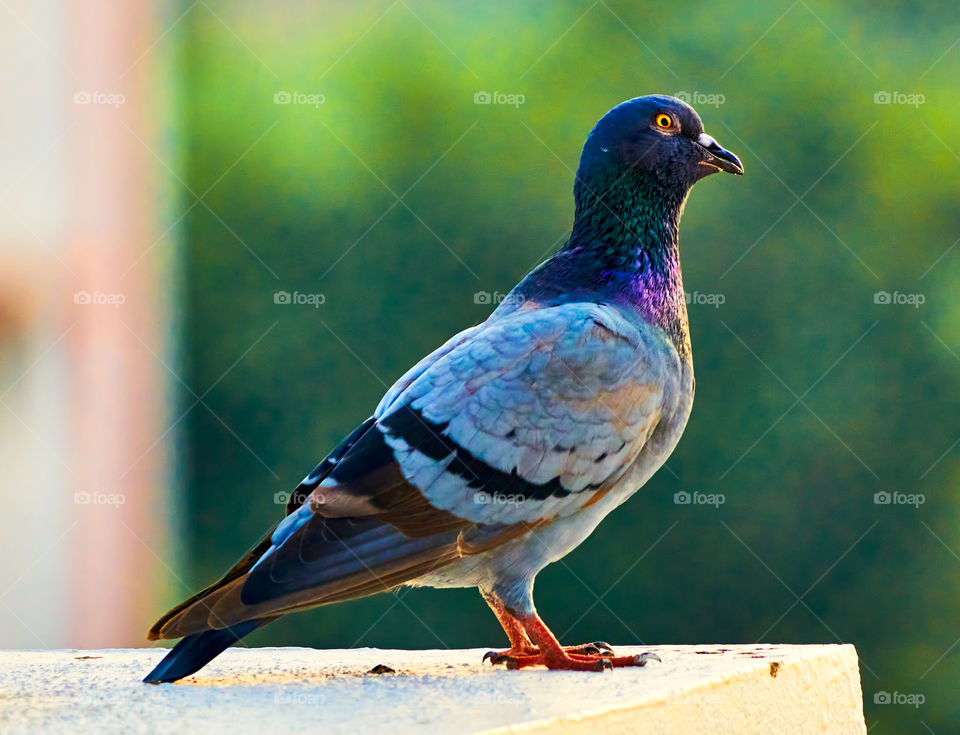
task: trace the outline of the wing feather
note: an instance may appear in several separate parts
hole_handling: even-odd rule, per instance
[[[677,393],[678,357],[665,336],[642,324],[634,324],[612,307],[580,303],[514,312],[460,333],[409,371],[386,393],[373,417],[354,432],[304,479],[289,501],[287,519],[219,583],[164,617],[152,632],[168,638],[367,594],[405,583],[468,554],[480,553],[596,502],[633,463],[664,412],[670,412]]]

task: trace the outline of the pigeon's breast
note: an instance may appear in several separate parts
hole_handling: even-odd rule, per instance
[[[667,460],[680,440],[691,413],[694,395],[694,380],[692,363],[681,360],[680,364],[671,408],[663,413],[660,421],[631,466],[624,475],[617,488],[622,502],[628,498],[648,481],[652,476]]]

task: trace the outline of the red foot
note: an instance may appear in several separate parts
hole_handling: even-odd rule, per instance
[[[483,658],[484,663],[489,659],[493,665],[507,663],[509,667],[511,660],[536,658],[541,653],[537,646],[530,644],[521,644],[502,651],[488,651]],[[585,658],[592,661],[599,657],[611,659],[615,657],[613,651],[608,644],[599,641],[597,642],[563,647],[563,652],[574,658]]]
[[[608,645],[600,642],[586,646],[563,648],[536,613],[517,618],[530,640],[538,649],[537,655],[522,656],[509,658],[504,661],[508,668],[518,669],[533,666],[544,666],[550,669],[582,671],[602,671],[608,668],[634,666],[642,667],[651,659],[660,660],[656,654],[646,653],[634,656],[612,656],[613,652]]]
[[[518,669],[533,666],[543,666],[555,670],[594,671],[602,671],[609,668],[634,666],[643,667],[650,660],[660,660],[656,654],[646,653],[633,656],[624,656],[614,657],[597,654],[582,655],[560,651],[548,651],[544,654],[508,658],[505,662],[508,669]]]
[[[520,616],[509,610],[495,593],[489,592],[483,595],[507,634],[511,644],[511,648],[503,651],[489,651],[482,659],[490,659],[492,664],[505,663],[508,669],[517,669],[535,666],[544,666],[550,669],[581,671],[601,671],[612,667],[645,666],[648,660],[660,660],[656,654],[646,653],[633,656],[615,656],[611,647],[602,641],[576,646],[563,647],[539,617],[534,613]]]
[[[612,666],[610,658],[598,655],[588,656],[567,653],[561,649],[547,651],[546,653],[509,659],[505,662],[508,669],[519,669],[534,666],[544,666],[549,669],[558,670],[585,671],[601,671]]]

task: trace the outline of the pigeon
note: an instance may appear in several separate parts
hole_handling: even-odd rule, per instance
[[[694,392],[690,337],[678,251],[678,224],[692,184],[715,172],[744,173],[740,160],[706,133],[696,110],[677,98],[654,94],[625,101],[606,113],[587,136],[574,182],[575,215],[570,237],[560,250],[529,273],[483,322],[459,333],[411,368],[386,392],[372,416],[357,427],[291,492],[284,519],[220,580],[169,611],[149,631],[150,640],[182,638],[143,681],[150,683],[172,682],[194,673],[244,635],[288,613],[387,591],[402,585],[442,588],[477,587],[506,632],[510,647],[483,657],[513,670],[542,665],[549,669],[587,671],[642,665],[659,658],[653,653],[619,656],[604,642],[564,647],[537,614],[532,594],[536,574],[580,545],[607,515],[648,481],[673,451],[689,418]]]

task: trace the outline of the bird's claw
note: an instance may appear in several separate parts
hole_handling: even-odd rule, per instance
[[[657,654],[648,652],[647,652],[634,656],[634,666],[642,667],[646,665],[648,661],[654,660],[658,662],[663,662]]]
[[[595,670],[602,671],[614,668],[613,663],[606,657],[602,656],[597,659],[595,666]]]
[[[613,656],[614,652],[610,644],[603,641],[596,641],[585,645],[583,653],[588,654],[598,654],[604,656]]]
[[[577,646],[571,646],[564,649],[567,653],[590,656],[598,656],[611,657],[615,656],[614,652],[610,644],[603,641],[595,641],[595,642],[584,644]]]
[[[514,658],[501,652],[495,651],[489,651],[483,656],[482,663],[487,661],[489,659],[493,666],[503,663],[507,664],[507,668],[510,668],[510,662],[516,663]]]

